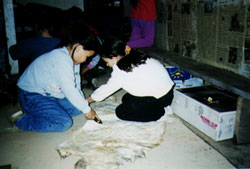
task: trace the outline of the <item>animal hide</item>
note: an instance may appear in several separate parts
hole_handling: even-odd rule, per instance
[[[93,121],[87,121],[83,127],[78,130],[74,132],[72,138],[58,146],[58,151],[61,157],[65,158],[70,155],[77,155],[82,158],[75,164],[75,169],[118,169],[120,165],[124,164],[129,161],[133,162],[136,159],[145,157],[145,153],[149,150],[158,145],[162,142],[162,138],[165,131],[166,125],[166,114],[160,120],[153,122],[141,123],[143,122],[131,122],[119,120],[114,113],[116,108],[119,104],[113,99],[108,99],[108,100],[92,105],[93,109],[98,113],[104,124],[99,124]]]

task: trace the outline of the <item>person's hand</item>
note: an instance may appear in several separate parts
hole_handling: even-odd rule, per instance
[[[90,68],[86,66],[86,67],[81,70],[81,76],[83,76],[86,72],[90,70]]]
[[[95,111],[91,109],[91,111],[89,113],[85,114],[84,115],[87,120],[93,120],[97,122],[98,123],[102,124],[102,122],[100,118]]]
[[[94,102],[94,101],[90,96],[85,99],[89,102],[87,103],[90,103]]]

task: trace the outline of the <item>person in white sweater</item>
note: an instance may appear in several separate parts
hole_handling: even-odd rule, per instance
[[[155,121],[165,114],[164,108],[172,103],[174,83],[170,77],[166,69],[160,62],[153,58],[138,51],[128,49],[125,42],[118,40],[114,40],[104,45],[104,50],[102,58],[107,64],[107,66],[112,67],[113,71],[110,78],[107,83],[101,86],[92,93],[87,99],[89,103],[96,101],[101,101],[120,89],[123,89],[128,92],[122,97],[122,103],[115,109],[117,117],[123,120],[144,122]]]

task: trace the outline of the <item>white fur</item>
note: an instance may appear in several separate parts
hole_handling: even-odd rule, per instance
[[[62,157],[66,157],[71,154],[80,156],[82,159],[76,164],[75,168],[80,169],[80,168],[93,169],[117,169],[121,165],[129,161],[133,161],[137,158],[141,158],[145,157],[146,152],[154,147],[159,145],[162,141],[162,137],[165,131],[166,125],[166,117],[164,116],[159,120],[155,122],[142,123],[140,122],[131,122],[119,120],[114,113],[115,108],[119,105],[112,99],[106,99],[108,100],[98,103],[94,104],[93,107],[96,111],[102,120],[104,124],[99,124],[93,121],[89,121],[81,128],[75,132],[70,140],[65,142],[58,146],[58,150],[61,156]]]

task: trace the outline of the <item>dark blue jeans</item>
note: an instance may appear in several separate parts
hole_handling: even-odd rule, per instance
[[[40,94],[27,92],[23,90],[19,89],[18,99],[21,106],[25,114],[19,118],[15,125],[19,128],[26,131],[49,132],[61,132],[66,130],[71,127],[73,123],[72,117],[83,113],[73,106],[66,98],[60,99],[48,96],[44,96]]]

